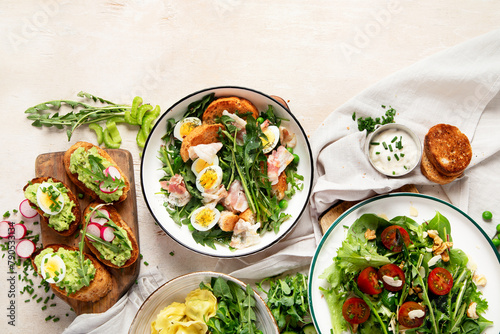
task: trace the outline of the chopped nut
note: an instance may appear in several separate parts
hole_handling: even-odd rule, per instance
[[[432,249],[433,253],[435,256],[440,255],[442,255],[442,260],[445,262],[449,261],[449,254],[445,251],[453,246],[453,242],[444,242],[439,236],[437,231],[435,230],[428,230],[428,236],[433,239],[433,245]]]
[[[352,324],[353,333],[357,333],[358,328],[359,324]]]
[[[453,244],[452,242],[443,242],[438,246],[435,245],[433,248],[433,254],[435,255],[439,255],[443,254],[443,252],[449,248],[450,248],[454,245]]]
[[[377,231],[373,230],[367,229],[364,235],[366,240],[372,240],[376,239],[376,234],[375,232]]]
[[[450,252],[446,251],[442,253],[441,256],[442,261],[447,262],[450,260],[449,253]]]
[[[479,317],[476,311],[477,302],[471,302],[467,310],[467,316],[472,319],[478,319]]]
[[[427,233],[429,237],[433,239],[437,237],[439,237],[438,232],[437,230],[428,230]]]
[[[420,299],[424,300],[423,299],[423,293],[419,292],[421,293],[418,293],[419,300]]]
[[[414,289],[413,288],[409,288],[408,293],[409,295],[413,295],[414,291]]]
[[[473,282],[477,285],[475,286],[485,286],[487,282],[487,280],[485,276],[481,274],[474,274],[473,278]]]
[[[417,286],[413,287],[413,288],[415,292],[415,293],[419,293],[423,291],[422,290],[420,286]]]
[[[403,269],[404,267],[405,262],[403,261],[402,261],[399,266],[400,269]]]

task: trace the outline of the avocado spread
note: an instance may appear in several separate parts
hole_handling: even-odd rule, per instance
[[[70,160],[70,172],[78,175],[78,180],[85,184],[85,186],[93,191],[98,195],[100,199],[107,203],[117,201],[123,193],[123,186],[119,187],[114,193],[104,193],[100,190],[99,185],[92,176],[85,172],[85,170],[93,170],[89,161],[89,156],[93,156],[99,158],[101,163],[104,168],[111,166],[110,162],[99,154],[96,147],[93,147],[88,150],[82,147],[78,147],[72,154]]]
[[[68,191],[64,185],[59,182],[55,182],[51,179],[48,179],[46,182],[51,184],[59,190],[63,197],[64,201],[64,205],[62,209],[58,214],[52,215],[45,213],[43,215],[48,218],[48,226],[60,232],[63,231],[68,230],[70,225],[76,218],[72,211],[76,204],[72,201],[70,199],[67,193]],[[24,196],[32,203],[38,206],[37,197],[37,191],[41,183],[35,183],[28,186],[24,192]]]
[[[57,255],[63,260],[66,266],[66,273],[64,278],[59,282],[55,283],[59,288],[64,289],[68,295],[72,293],[76,292],[81,289],[84,285],[81,280],[80,275],[76,272],[79,267],[78,252],[79,251],[67,250],[61,247],[55,253]],[[48,247],[40,252],[35,258],[35,264],[37,268],[37,272],[41,275],[41,262],[45,255],[54,253],[54,251],[52,248]],[[94,277],[96,270],[94,266],[90,260],[86,258],[85,262],[89,267],[89,271],[90,277]]]
[[[108,247],[99,243],[95,242],[94,241],[93,245],[100,253],[103,258],[109,261],[115,265],[119,267],[123,266],[128,259],[130,259],[131,255],[132,244],[130,240],[126,231],[122,228],[118,226],[118,228],[122,233],[122,234],[126,236],[126,240],[122,241],[119,237],[115,237],[111,243],[120,249],[120,252],[116,252],[112,250]],[[124,247],[123,242],[124,242],[130,247]]]

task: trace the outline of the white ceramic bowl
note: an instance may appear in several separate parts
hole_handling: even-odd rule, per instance
[[[172,279],[160,287],[147,298],[139,309],[134,318],[129,331],[130,334],[143,333],[151,333],[151,324],[156,318],[159,312],[164,308],[173,302],[184,302],[185,298],[189,292],[198,288],[200,282],[209,283],[212,277],[221,277],[228,281],[234,282],[245,289],[246,284],[231,276],[225,274],[214,272],[195,272]],[[254,295],[256,302],[255,310],[258,328],[266,334],[279,333],[277,325],[271,313],[262,298],[254,291]]]
[[[395,123],[390,123],[377,127],[375,131],[369,135],[365,143],[365,148],[364,148],[366,156],[373,168],[377,170],[380,173],[389,177],[400,177],[408,174],[412,172],[419,164],[421,159],[422,153],[422,146],[420,141],[417,135],[409,128],[403,125]],[[390,129],[395,130],[399,130],[407,133],[412,139],[415,144],[417,151],[417,159],[414,164],[403,173],[398,174],[394,175],[377,167],[373,162],[370,156],[370,142],[379,134],[385,131]]]
[[[144,198],[151,213],[158,224],[169,236],[187,248],[205,255],[220,257],[234,257],[250,255],[267,248],[276,243],[288,233],[293,228],[304,211],[312,188],[313,171],[311,150],[305,133],[297,120],[290,111],[276,100],[265,94],[251,89],[238,87],[217,87],[203,90],[187,96],[176,103],[162,115],[155,125],[148,138],[143,152],[141,164],[141,182]],[[163,205],[164,196],[156,194],[160,191],[159,180],[165,174],[161,169],[162,165],[158,157],[159,148],[163,143],[162,138],[166,131],[167,120],[171,118],[178,120],[182,117],[189,104],[200,99],[210,93],[215,93],[215,97],[230,96],[236,96],[248,99],[261,111],[267,110],[268,105],[272,105],[276,115],[289,120],[281,122],[296,134],[297,142],[294,152],[301,158],[298,167],[298,173],[304,176],[303,190],[297,192],[289,202],[288,208],[284,211],[292,217],[282,224],[278,233],[268,232],[263,234],[260,243],[243,249],[231,250],[226,246],[217,244],[215,249],[197,244],[187,226],[180,226],[173,221]]]

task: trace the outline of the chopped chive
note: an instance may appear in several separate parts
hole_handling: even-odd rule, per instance
[[[391,161],[391,157],[389,156],[387,156],[387,160],[390,161]]]
[[[172,251],[168,254],[170,254],[170,256],[174,256],[176,254]]]
[[[395,136],[391,141],[391,143],[393,143],[397,140],[397,136]]]
[[[356,118],[356,112],[353,112],[352,117],[353,122]]]
[[[400,160],[397,154],[394,154],[395,157],[398,162]]]
[[[389,144],[389,148],[390,152],[393,152],[393,149],[391,144]]]
[[[57,322],[61,319],[58,317],[57,317],[53,319],[53,322]]]
[[[30,302],[30,299],[28,299],[24,301],[25,303]]]
[[[47,306],[45,305],[41,308],[43,311],[47,309]]]
[[[46,317],[45,320],[46,321],[47,321],[51,320],[54,316],[51,315],[51,316]]]
[[[406,155],[403,153],[401,153],[400,156],[403,157]]]
[[[396,174],[394,170],[392,173],[394,176]]]
[[[54,303],[49,305],[51,307],[55,307],[57,305]]]
[[[382,142],[383,147],[387,150],[388,148],[387,144],[384,142],[386,141]]]
[[[377,155],[381,154],[379,153],[381,152],[376,152]]]
[[[380,143],[378,142],[370,142],[370,145],[380,145]]]
[[[150,264],[148,262],[144,261],[144,265],[148,266]]]
[[[405,170],[409,169],[405,166],[403,166]]]
[[[36,301],[38,303],[40,303],[42,301],[43,297],[39,297]]]

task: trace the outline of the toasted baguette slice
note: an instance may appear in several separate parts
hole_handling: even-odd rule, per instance
[[[215,118],[221,116],[224,110],[228,111],[228,112],[233,114],[237,112],[241,114],[251,112],[253,117],[256,119],[259,117],[259,113],[257,109],[253,103],[246,99],[237,97],[224,97],[216,100],[209,104],[202,117],[203,122],[207,124],[215,124]]]
[[[64,155],[63,160],[64,166],[68,176],[73,183],[80,188],[82,192],[89,196],[93,199],[102,202],[97,193],[90,189],[82,182],[78,178],[78,174],[70,172],[70,162],[71,156],[76,149],[83,147],[86,151],[93,147],[96,147],[99,154],[104,158],[110,162],[113,166],[117,168],[121,175],[122,179],[125,183],[122,194],[116,202],[120,202],[125,200],[127,198],[128,192],[130,189],[130,183],[127,177],[120,168],[109,155],[108,153],[99,147],[87,142],[77,142],[66,151]]]
[[[429,160],[427,156],[425,151],[424,151],[422,156],[421,163],[421,173],[431,181],[440,184],[446,184],[451,182],[455,180],[458,176],[449,176],[441,174],[434,166]]]
[[[76,300],[88,302],[93,302],[98,300],[105,296],[111,289],[113,283],[111,275],[103,265],[95,259],[92,255],[85,253],[85,258],[91,260],[96,270],[94,279],[91,281],[89,286],[85,286],[76,292],[68,295],[64,289],[62,289],[55,284],[50,284],[51,288],[61,294]],[[45,248],[52,248],[55,252],[61,247],[67,250],[74,251],[78,251],[78,248],[60,244],[53,244],[45,246],[43,249],[38,250],[32,254],[31,259],[32,264],[36,272],[38,273],[35,261],[36,256]]]
[[[115,208],[111,205],[106,205],[101,208],[108,210],[110,215],[110,219],[118,226],[124,229],[127,233],[128,237],[131,242],[132,246],[131,257],[125,262],[123,266],[118,266],[114,264],[109,260],[101,258],[101,254],[98,249],[94,247],[93,243],[88,240],[88,238],[85,238],[85,242],[86,244],[99,261],[109,267],[116,268],[124,268],[129,266],[133,264],[137,259],[139,255],[139,246],[136,238],[132,230],[127,224],[121,217]],[[93,202],[88,205],[84,212],[83,216],[85,221],[91,213],[93,208],[100,204],[99,202]]]
[[[208,144],[220,141],[218,133],[219,128],[223,129],[225,125],[219,124],[204,124],[193,129],[184,139],[181,146],[180,153],[183,160],[185,162],[189,160],[189,147],[201,144]]]
[[[48,225],[49,221],[49,218],[45,217],[43,211],[39,208],[37,203],[33,203],[30,201],[36,208],[41,218],[41,222],[50,227],[54,231],[59,234],[63,236],[69,236],[73,234],[77,229],[81,219],[81,212],[79,202],[75,195],[73,193],[68,186],[61,181],[55,178],[51,177],[38,177],[33,179],[29,182],[23,187],[23,192],[32,184],[47,182],[50,178],[54,182],[63,184],[66,189],[68,190],[67,194],[70,200],[74,202],[75,206],[72,208],[72,212],[75,217],[74,221],[70,223],[68,229],[63,231],[58,231]]]
[[[457,127],[446,124],[437,124],[431,128],[425,137],[424,144],[424,149],[428,159],[441,174],[449,176],[457,176],[461,174],[470,163],[472,156],[472,151],[470,143],[467,137]]]

